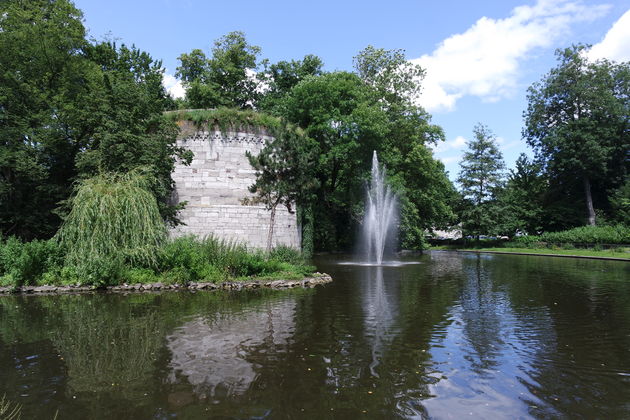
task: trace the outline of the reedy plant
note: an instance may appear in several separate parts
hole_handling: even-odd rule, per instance
[[[6,399],[6,395],[3,395],[0,399],[0,420],[19,420],[21,417],[21,406],[18,404],[14,404]]]

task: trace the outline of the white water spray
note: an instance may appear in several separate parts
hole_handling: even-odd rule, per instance
[[[385,182],[385,168],[380,168],[376,151],[374,151],[372,161],[371,180],[367,190],[367,197],[363,229],[364,245],[367,252],[367,261],[370,263],[382,264],[384,251],[386,246],[388,233],[392,232],[396,221],[395,216],[396,198]]]

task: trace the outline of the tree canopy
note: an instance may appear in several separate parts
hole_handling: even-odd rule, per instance
[[[257,88],[258,83],[255,77],[255,71],[258,67],[258,57],[260,53],[260,47],[251,45],[247,41],[243,32],[234,31],[216,40],[212,49],[212,55],[209,59],[201,49],[195,49],[188,53],[184,53],[179,56],[180,64],[177,68],[176,74],[184,83],[186,87],[186,98],[192,108],[234,107],[244,109],[253,107],[259,95]]]
[[[524,137],[535,152],[538,160],[551,177],[552,182],[573,183],[577,180],[582,184],[582,200],[585,204],[588,224],[596,224],[595,206],[608,208],[608,190],[619,188],[628,175],[628,159],[627,152],[630,148],[629,114],[630,80],[630,63],[613,63],[606,60],[589,61],[585,54],[585,46],[579,45],[557,51],[558,65],[528,90],[528,107],[524,115],[525,119]]]
[[[173,106],[173,102],[162,87],[162,64],[135,47],[117,46],[111,42],[87,42],[81,12],[68,0],[51,1],[37,0],[28,2],[9,0],[0,3],[1,26],[0,35],[0,109],[0,146],[0,230],[3,235],[16,235],[26,239],[52,236],[69,208],[62,204],[70,198],[74,181],[105,171],[127,171],[141,166],[150,168],[154,175],[152,191],[161,204],[161,214],[167,220],[176,222],[175,209],[166,202],[172,188],[171,173],[175,158],[183,152],[174,147],[176,126],[162,116],[163,109]]]

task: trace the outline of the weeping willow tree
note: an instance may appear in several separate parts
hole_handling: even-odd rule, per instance
[[[57,238],[67,251],[67,263],[79,266],[87,261],[102,260],[116,260],[134,265],[155,266],[155,256],[158,248],[166,238],[166,227],[160,215],[157,200],[150,191],[150,178],[143,174],[143,170],[135,170],[125,174],[106,173],[84,180],[77,185],[76,194],[72,200],[72,209],[57,234]]]
[[[129,308],[116,307],[109,311],[103,311],[101,307],[70,302],[67,307],[75,306],[81,310],[64,311],[60,319],[61,328],[57,328],[51,336],[52,341],[64,359],[67,369],[67,379],[68,391],[73,393],[88,392],[97,392],[101,394],[111,391],[113,385],[119,395],[130,400],[136,400],[147,392],[147,388],[155,369],[154,364],[163,341],[163,336],[160,332],[162,326],[154,312],[140,313]],[[94,402],[98,405],[98,396]]]

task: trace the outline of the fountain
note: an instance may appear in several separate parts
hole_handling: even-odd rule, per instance
[[[388,238],[388,234],[393,234],[396,221],[396,216],[395,212],[396,204],[396,197],[385,182],[385,168],[380,168],[376,151],[374,151],[372,161],[371,180],[367,189],[367,196],[365,214],[363,224],[363,245],[366,255],[368,263],[381,265]]]

